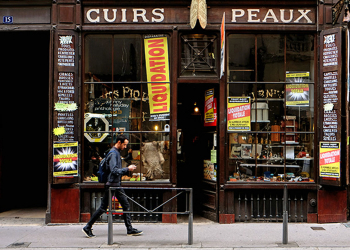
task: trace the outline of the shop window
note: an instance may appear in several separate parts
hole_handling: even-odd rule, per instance
[[[305,34],[271,35],[267,34],[259,35],[234,34],[229,36],[228,43],[228,66],[227,105],[228,160],[227,179],[228,183],[245,182],[259,182],[270,183],[283,182],[314,183],[316,176],[314,165],[314,68],[314,36]]]
[[[193,34],[188,35],[181,35],[181,69],[180,76],[191,77],[200,77],[217,76],[216,62],[216,58],[218,58],[216,45],[217,43],[217,38],[215,35]]]
[[[146,37],[139,35],[87,35],[85,39],[84,64],[85,68],[84,85],[84,100],[85,104],[84,125],[84,182],[97,181],[98,163],[115,144],[117,135],[122,133],[126,135],[129,141],[129,147],[120,154],[127,160],[122,162],[125,168],[128,164],[135,164],[138,169],[122,177],[122,181],[153,181],[169,182],[170,176],[169,126],[170,122],[170,82],[160,82],[155,85],[147,80],[147,74],[144,44]],[[161,105],[157,105],[153,102],[161,99]],[[167,38],[161,41],[168,43],[169,39]],[[157,66],[161,65],[164,70],[163,66],[157,61]],[[160,111],[156,112],[157,107]]]

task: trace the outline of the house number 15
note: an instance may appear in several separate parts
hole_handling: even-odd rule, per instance
[[[13,24],[13,16],[3,16],[3,23],[6,24]]]

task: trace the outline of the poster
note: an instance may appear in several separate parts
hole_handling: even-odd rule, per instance
[[[228,97],[227,123],[227,127],[228,131],[249,131],[251,130],[250,119],[251,112],[250,97]]]
[[[286,82],[287,80],[286,89],[286,105],[289,106],[309,106],[310,96],[310,91],[309,86],[310,85],[305,82],[309,82],[310,72],[287,72],[286,75]]]
[[[78,142],[54,142],[53,147],[53,176],[56,177],[63,177],[78,176]]]
[[[325,177],[340,178],[340,142],[320,142],[320,155],[319,159],[320,171],[320,177]]]
[[[214,163],[209,160],[204,160],[204,178],[205,180],[209,180],[216,181],[217,179],[217,164]]]
[[[148,89],[149,101],[151,120],[170,120],[170,77],[169,70],[168,47],[167,37],[162,35],[155,35],[153,36],[146,36],[144,40],[145,52],[146,74],[147,72]]]
[[[214,113],[214,89],[210,89],[205,91],[205,97],[204,114],[204,121],[205,125],[209,123],[213,123],[215,118]]]

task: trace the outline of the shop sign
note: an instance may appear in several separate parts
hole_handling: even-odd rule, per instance
[[[58,57],[58,66],[74,67],[75,65],[75,43],[74,41],[75,37],[71,35],[65,35],[63,36],[59,36],[59,41],[58,54],[57,59]]]
[[[320,156],[319,161],[320,169],[320,177],[340,178],[340,142],[320,142]]]
[[[53,177],[57,177],[78,176],[78,142],[54,142],[53,147]]]
[[[148,86],[149,104],[150,108],[151,120],[170,120],[170,85],[169,83],[170,79],[169,68],[168,49],[167,36],[148,36],[144,39],[146,67]]]
[[[228,97],[227,123],[228,128],[227,126],[228,131],[250,131],[251,129],[250,125],[251,123],[250,118],[251,112],[250,97]]]
[[[341,136],[340,134],[341,104],[341,81],[342,83],[341,74],[341,31],[338,29],[331,29],[333,30],[328,30],[321,33],[321,50],[320,60],[321,64],[322,101],[321,105],[323,108],[322,117],[322,140],[332,142],[339,141]]]
[[[192,28],[197,23],[198,15],[198,11],[195,13],[191,12],[187,7],[179,7],[167,8],[156,6],[155,7],[137,8],[131,8],[95,7],[91,8],[87,7],[84,10],[84,23],[94,24],[139,23],[147,23],[151,24],[162,23],[191,23]],[[226,13],[227,19],[227,23],[241,23],[254,24],[258,23],[289,24],[315,24],[316,16],[316,8],[302,8],[298,7],[290,8],[278,8],[256,7],[247,8],[238,6],[234,8],[224,7],[211,8],[209,9],[199,17],[201,26],[205,28],[207,22],[213,24],[219,24],[222,20],[222,13]]]
[[[341,151],[340,147],[342,138],[342,115],[342,96],[341,92],[343,83],[342,76],[343,75],[342,70],[342,28],[338,27],[321,31],[319,45],[320,43],[320,55],[319,59],[320,63],[320,81],[321,99],[319,113],[321,120],[321,124],[320,133],[322,142],[320,142],[319,173],[321,185],[341,186],[342,184],[340,159]]]
[[[315,23],[315,15],[312,9],[298,9],[300,8],[292,9],[285,9],[253,8],[245,9],[232,9],[232,17],[231,22],[234,23],[278,23],[289,24],[306,23],[311,24]]]

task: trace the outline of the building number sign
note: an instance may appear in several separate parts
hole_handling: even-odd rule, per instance
[[[3,23],[6,24],[13,24],[13,16],[3,16]]]

